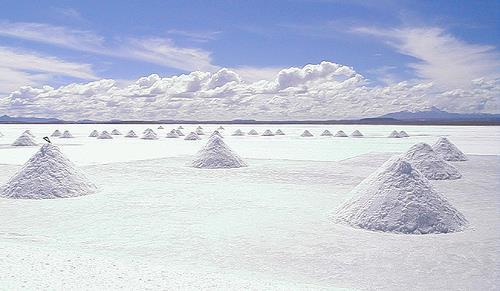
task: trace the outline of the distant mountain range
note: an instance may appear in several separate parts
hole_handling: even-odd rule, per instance
[[[127,121],[114,119],[107,121],[82,120],[74,121],[66,121],[54,118],[16,117],[11,117],[6,115],[0,116],[0,124],[4,123],[36,123],[41,124],[62,123],[85,124],[103,123],[114,124],[145,124],[149,123],[168,124],[215,124],[313,124],[387,124],[444,125],[500,125],[500,114],[470,113],[471,114],[453,113],[447,112],[434,107],[425,110],[410,112],[412,111],[404,111],[389,113],[379,117],[358,119],[354,120],[288,120],[264,121],[249,119],[236,119],[231,121],[209,120],[202,121],[196,120],[171,120],[171,119],[151,121]]]

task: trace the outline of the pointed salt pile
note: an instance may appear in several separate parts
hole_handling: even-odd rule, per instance
[[[395,130],[394,129],[388,137],[391,138],[401,138],[401,135]]]
[[[160,125],[157,129],[164,129],[164,127]]]
[[[99,132],[97,130],[93,130],[89,135],[89,137],[98,137],[99,136]]]
[[[344,131],[340,130],[333,136],[336,137],[348,137],[346,133]]]
[[[191,132],[183,139],[186,140],[199,140],[201,139],[195,132]]]
[[[452,165],[448,163],[439,156],[433,150],[431,146],[425,143],[417,143],[408,150],[403,156],[404,159],[412,164],[412,166],[419,170],[427,179],[436,180],[452,180],[461,178],[461,175],[457,169]]]
[[[55,130],[51,135],[51,137],[59,137],[61,134],[62,133],[58,130]]]
[[[305,130],[301,135],[301,137],[313,137],[313,135],[307,130]]]
[[[150,128],[148,128],[144,130],[143,133],[144,134],[148,132],[155,132]]]
[[[179,137],[180,136],[185,136],[185,134],[179,129],[177,129],[175,130]]]
[[[192,167],[213,169],[220,168],[232,168],[247,167],[246,163],[234,152],[230,149],[218,135],[212,135],[209,139],[207,143],[197,154],[195,160],[191,164]]]
[[[217,130],[224,130],[224,127],[223,126],[219,126]]]
[[[25,134],[29,135],[31,138],[35,138],[35,136],[30,130],[26,130],[22,133]]]
[[[198,126],[197,129],[204,129],[200,126]]]
[[[437,154],[445,160],[448,161],[467,161],[468,159],[465,154],[461,151],[452,143],[445,137],[440,137],[436,143],[432,146],[432,148],[436,154]]]
[[[157,134],[151,130],[152,131],[148,131],[142,135],[141,139],[150,140],[154,140],[158,139]]]
[[[468,223],[464,216],[448,202],[444,196],[434,190],[430,182],[410,163],[397,156],[384,163],[381,167],[355,187],[352,192],[352,198],[342,205],[336,213],[334,218],[336,222],[350,225],[354,227],[377,231],[412,234],[446,233],[462,231]]]
[[[333,136],[333,134],[328,130],[324,130],[321,134],[320,136]]]
[[[199,135],[205,135],[205,134],[201,128],[197,128],[199,129],[196,129],[196,134]]]
[[[131,130],[124,136],[127,138],[136,138],[138,137],[136,133],[132,130]]]
[[[122,135],[122,133],[116,129],[114,129],[113,131],[112,129],[111,135]]]
[[[12,144],[12,146],[36,146],[37,144],[32,137],[28,134],[22,133]]]
[[[285,133],[280,129],[278,129],[275,133],[275,135],[285,135]]]
[[[58,138],[73,138],[73,135],[67,130],[65,130],[61,136]]]
[[[351,137],[363,137],[363,135],[359,130],[355,130],[352,134],[351,132]]]
[[[265,130],[262,134],[262,136],[274,136],[274,133],[270,130],[269,129]]]
[[[178,128],[179,130],[184,129],[183,126],[179,126]]]
[[[244,136],[245,134],[242,130],[238,129],[231,135],[236,136]]]
[[[259,135],[257,131],[253,129],[249,131],[248,134],[249,135]]]
[[[179,138],[179,136],[174,128],[172,131],[171,129],[171,131],[167,133],[166,138]]]
[[[107,132],[108,131],[103,131],[98,137],[97,135],[97,139],[113,139],[112,135]]]
[[[409,137],[409,135],[403,130],[399,132],[400,137],[405,138],[405,137]]]
[[[211,136],[216,135],[220,137],[220,138],[224,138],[221,133],[217,130],[215,130],[211,135]]]
[[[64,156],[58,147],[48,142],[42,146],[38,152],[27,161],[17,174],[14,175],[4,186],[0,188],[0,196],[7,198],[22,199],[43,199],[64,198],[73,197],[95,193],[98,188],[91,182],[90,182],[80,170],[76,168],[74,164]]]

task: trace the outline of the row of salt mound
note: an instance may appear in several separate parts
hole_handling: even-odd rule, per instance
[[[51,137],[68,138],[73,138],[73,135],[67,130],[65,130],[62,134],[59,130],[55,130],[51,135]],[[23,132],[31,136],[31,137],[35,137],[34,136],[29,130],[25,130],[27,131]]]
[[[402,138],[409,137],[409,135],[403,130],[399,132],[395,130],[393,130],[388,137],[391,138]]]

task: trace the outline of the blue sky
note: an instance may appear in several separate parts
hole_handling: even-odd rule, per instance
[[[178,117],[192,117],[200,103],[193,98],[179,105],[178,95],[189,91],[165,90],[166,83],[177,89],[167,78],[197,71],[215,73],[223,67],[237,74],[237,81],[229,75],[222,77],[235,84],[225,90],[225,95],[242,94],[216,116],[232,118],[250,115],[265,118],[329,118],[382,114],[387,104],[391,104],[390,109],[413,109],[434,105],[450,110],[468,112],[495,112],[499,111],[498,94],[499,1],[337,1],[333,0],[303,1],[286,1],[4,1],[0,13],[0,96],[4,110],[11,114],[54,115],[75,118],[77,113],[59,112],[38,99],[48,94],[59,96],[62,101],[67,91],[56,92],[59,87],[111,79],[115,82],[113,92],[121,90],[117,100],[102,100],[99,94],[108,95],[110,88],[105,87],[106,94],[94,88],[92,97],[101,100],[106,107],[110,107],[106,114],[141,119],[140,115],[113,110],[129,102],[120,99],[135,88],[125,89],[141,77],[157,74],[162,78],[154,86],[164,88],[155,100],[144,100],[134,106],[144,106],[158,103],[159,108],[176,107]],[[310,63],[323,73],[322,60],[352,68],[355,73],[334,79],[332,74],[316,74],[320,79],[301,78],[306,81],[290,86],[301,90],[269,89],[272,84],[251,85],[262,79],[276,84],[280,70],[292,67],[300,69]],[[354,88],[361,90],[367,86],[373,91],[363,93],[367,98],[384,99],[375,110],[351,110],[365,103],[356,98],[345,96],[330,89],[356,75],[360,75]],[[196,97],[209,95],[213,103],[228,104],[228,100],[212,93],[205,83],[214,76],[202,76]],[[346,112],[334,112],[329,115],[313,107],[326,101],[346,102]],[[248,101],[248,92],[253,92],[264,99],[255,101],[253,111],[234,110]],[[45,85],[51,86],[55,92],[19,92],[21,85],[36,89]],[[146,113],[151,118],[174,114],[171,109]],[[451,105],[458,99],[468,100],[463,107]],[[92,116],[86,109],[82,108],[82,116]],[[329,88],[319,87],[326,82],[333,82]],[[279,110],[275,110],[275,97],[279,99]],[[386,96],[385,89],[399,96]],[[409,100],[401,100],[402,89]],[[309,92],[302,99],[297,92]],[[294,72],[302,76],[308,72],[300,71]],[[243,91],[241,82],[248,84]],[[198,114],[207,116],[201,109]],[[489,91],[484,88],[494,86]]]

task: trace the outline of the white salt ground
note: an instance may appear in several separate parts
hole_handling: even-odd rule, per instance
[[[432,147],[432,148],[436,154],[437,154],[445,160],[448,161],[466,161],[467,159],[466,155],[461,151],[450,141],[445,137],[440,137]]]
[[[434,152],[431,146],[425,143],[417,143],[408,150],[403,156],[404,159],[409,162],[424,175],[427,179],[436,180],[451,180],[460,179],[461,175],[457,168],[450,164],[444,160]]]
[[[192,167],[199,168],[213,169],[222,168],[235,168],[246,167],[247,165],[236,153],[227,146],[220,136],[213,134],[209,139],[204,147],[196,154],[196,158],[191,164]]]

